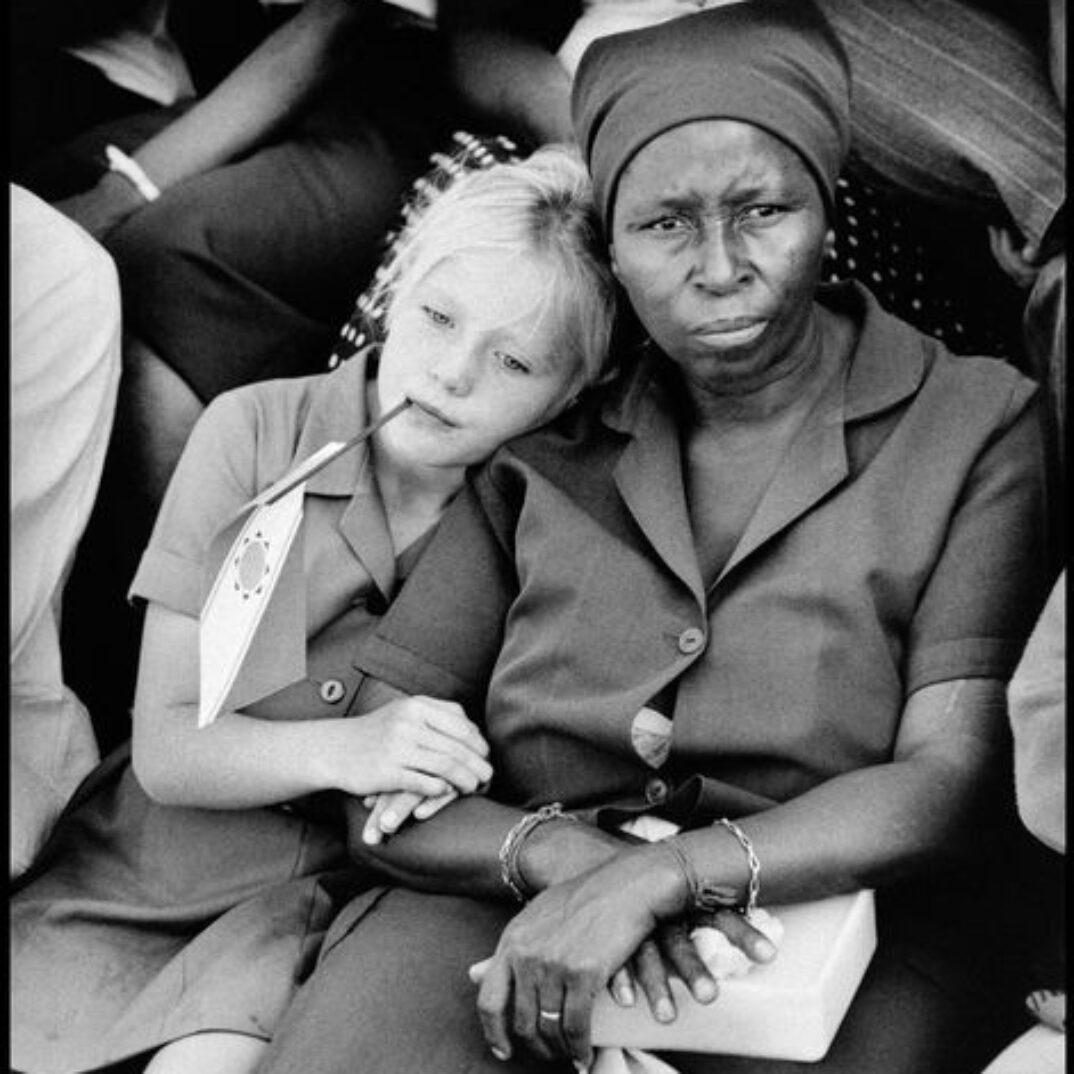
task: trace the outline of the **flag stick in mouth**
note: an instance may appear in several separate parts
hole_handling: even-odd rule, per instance
[[[320,459],[308,469],[302,468],[287,482],[280,487],[273,490],[265,499],[260,501],[264,505],[273,503],[345,452],[356,446],[376,432],[412,404],[411,399],[405,399],[384,413],[376,420],[367,426],[354,436]]]

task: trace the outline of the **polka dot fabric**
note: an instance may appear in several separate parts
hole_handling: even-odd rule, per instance
[[[872,291],[882,306],[920,330],[941,339],[953,353],[995,355],[1018,361],[1020,349],[1020,321],[1024,297],[993,261],[984,223],[934,206],[890,196],[852,175],[837,180],[835,246],[826,268],[826,280],[858,279]]]

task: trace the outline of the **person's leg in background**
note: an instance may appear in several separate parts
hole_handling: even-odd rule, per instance
[[[64,583],[96,495],[113,419],[120,365],[120,300],[115,268],[108,254],[78,227],[22,188],[11,187],[11,607],[11,695],[9,704],[11,759],[11,877],[27,870],[72,791],[98,760],[97,746],[85,706],[64,683],[59,636]]]

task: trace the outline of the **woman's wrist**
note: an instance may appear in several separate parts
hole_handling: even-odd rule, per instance
[[[566,818],[553,818],[533,829],[518,849],[516,860],[517,868],[531,893],[536,893],[606,862],[628,846],[624,841],[591,825]]]

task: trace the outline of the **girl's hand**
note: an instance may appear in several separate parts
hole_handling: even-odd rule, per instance
[[[487,743],[458,704],[420,696],[393,701],[366,715],[334,722],[324,741],[323,756],[329,771],[328,785],[358,797],[389,791],[410,791],[424,798],[438,798],[451,792],[471,793],[491,779]]]
[[[415,820],[424,820],[433,816],[458,797],[458,791],[452,790],[432,799],[409,791],[389,792],[368,796],[363,803],[371,812],[362,831],[362,841],[369,845],[380,844],[385,837],[394,834],[412,815]]]

